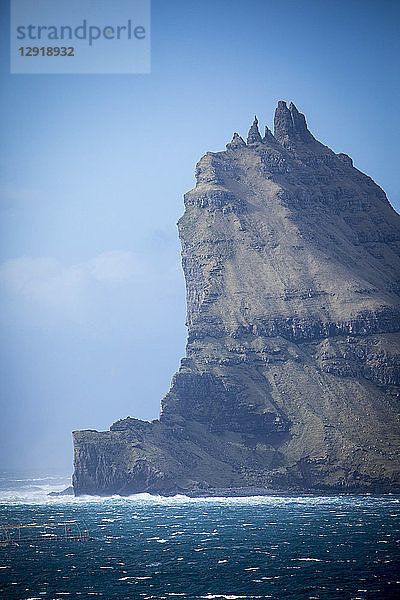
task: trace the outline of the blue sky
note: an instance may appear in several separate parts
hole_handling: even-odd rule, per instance
[[[305,113],[312,133],[335,151],[349,153],[357,167],[383,187],[395,208],[400,206],[398,177],[399,85],[399,3],[347,0],[286,2],[230,0],[152,0],[152,72],[148,75],[9,75],[8,3],[3,0],[1,42],[1,216],[2,238],[0,255],[2,416],[0,423],[0,468],[57,468],[69,471],[72,463],[71,430],[79,428],[107,428],[114,420],[129,415],[148,419],[157,418],[160,402],[185,351],[185,299],[176,223],[183,211],[183,194],[194,186],[194,165],[206,151],[221,151],[236,130],[244,136],[256,112],[262,125],[271,125],[277,100],[291,100]]]

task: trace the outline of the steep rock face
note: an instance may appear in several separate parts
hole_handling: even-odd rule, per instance
[[[196,166],[197,186],[185,195],[185,211],[178,223],[187,293],[188,350],[162,404],[160,419],[150,423],[128,418],[113,424],[108,432],[75,431],[74,493],[128,494],[137,492],[206,494],[261,493],[267,489],[342,490],[398,490],[400,486],[399,439],[400,217],[394,212],[382,190],[371,179],[356,169],[347,155],[337,154],[316,140],[308,130],[305,118],[292,103],[279,102],[275,117],[274,136],[267,127],[261,139],[256,118],[245,142],[236,132],[226,151],[206,154]]]

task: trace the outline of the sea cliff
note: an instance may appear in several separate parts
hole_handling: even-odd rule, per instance
[[[335,153],[312,136],[302,115],[293,104],[279,103],[275,113],[274,134],[267,127],[262,137],[255,118],[246,141],[236,132],[223,152],[208,152],[196,165],[196,187],[184,196],[185,211],[178,224],[187,294],[188,348],[162,404],[159,420],[148,422],[127,418],[116,422],[106,432],[74,431],[75,450],[73,483],[75,494],[130,494],[140,492],[199,495],[266,493],[270,491],[400,491],[399,441],[400,218],[377,183],[354,167],[350,156]]]

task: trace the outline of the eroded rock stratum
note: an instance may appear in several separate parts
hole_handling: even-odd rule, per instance
[[[185,356],[162,403],[160,418],[150,423],[128,417],[113,424],[108,432],[74,431],[75,456],[74,489],[76,494],[131,494],[135,492],[205,494],[261,493],[267,490],[341,491],[345,490],[398,491],[400,486],[399,452],[399,362],[400,218],[389,203],[384,192],[373,180],[356,169],[347,154],[336,154],[313,137],[296,107],[280,101],[275,114],[274,134],[267,128],[262,138],[255,119],[246,142],[236,133],[224,152],[208,152],[196,166],[196,187],[184,196],[185,210],[178,224],[187,293],[188,342]]]

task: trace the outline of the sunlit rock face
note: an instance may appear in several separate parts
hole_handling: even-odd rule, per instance
[[[185,195],[185,211],[178,224],[182,248],[182,264],[186,280],[188,340],[186,354],[162,403],[160,419],[150,423],[128,418],[113,424],[108,432],[75,431],[75,494],[94,493],[229,494],[295,490],[327,491],[360,490],[387,491],[400,489],[399,440],[400,217],[394,212],[381,188],[355,168],[347,154],[337,154],[316,140],[308,130],[305,118],[292,103],[279,102],[275,115],[274,134],[267,128],[261,139],[256,118],[245,141],[236,133],[224,152],[207,153],[196,166],[197,186]]]

